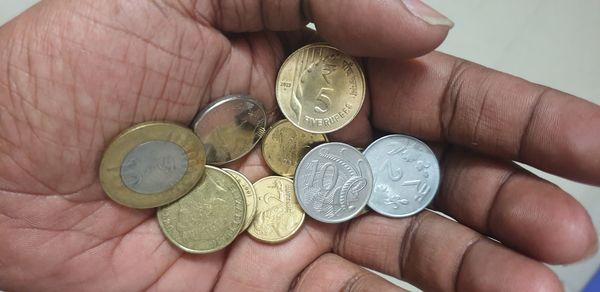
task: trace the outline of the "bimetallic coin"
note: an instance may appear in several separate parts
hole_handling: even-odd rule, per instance
[[[205,158],[203,146],[199,139],[191,130],[174,124],[159,122],[147,122],[135,126],[126,130],[114,139],[105,151],[99,169],[101,185],[109,197],[119,204],[133,208],[152,208],[164,205],[179,199],[193,188],[204,174]]]
[[[350,220],[359,214],[367,204],[373,185],[373,178],[370,164],[363,155],[353,147],[342,143],[327,143],[316,147],[305,156],[300,163],[296,172],[294,184],[299,203],[307,214],[316,220],[327,223],[338,223]]]
[[[285,119],[273,124],[263,139],[262,146],[262,154],[265,161],[272,171],[282,176],[290,177],[294,175],[297,165],[304,155],[312,148],[320,144],[328,141],[325,134],[317,134],[307,132],[298,128]]]
[[[433,199],[438,189],[440,181],[440,168],[436,157],[432,151],[426,144],[415,138],[403,135],[390,135],[374,141],[364,152],[367,159],[373,168],[374,180],[374,188],[368,204],[371,209],[383,215],[396,218],[414,215],[424,209]]]
[[[227,96],[217,100],[206,107],[203,111],[198,114],[193,123],[194,132],[198,135],[204,144],[206,151],[207,163],[215,165],[221,165],[238,159],[242,157],[252,150],[265,133],[266,129],[266,113],[261,103],[253,98],[246,96],[234,95],[236,96]]]
[[[244,225],[240,233],[246,230],[252,222],[254,218],[256,212],[257,204],[257,199],[255,190],[251,182],[242,174],[234,170],[228,169],[222,169],[233,177],[238,183],[242,189],[244,193],[246,201],[246,216],[244,221]]]
[[[179,200],[161,208],[157,211],[157,216],[161,229],[167,238],[176,246],[189,253],[210,253],[223,249],[233,241],[243,227],[246,210],[245,196],[239,185],[233,177],[226,172],[213,166],[206,166],[206,174],[198,185],[188,194]]]
[[[322,43],[316,43],[301,48],[288,57],[280,69],[276,83],[276,95],[279,106],[286,118],[296,126],[306,131],[314,133],[329,133],[340,129],[352,121],[360,110],[365,98],[366,87],[364,73],[356,60],[330,45]]]
[[[253,237],[261,241],[269,243],[278,243],[289,239],[301,228],[305,215],[296,199],[292,180],[288,178],[276,176],[270,176],[262,179],[254,183],[254,187],[258,198],[258,202],[257,211],[254,220],[248,229],[248,233]]]

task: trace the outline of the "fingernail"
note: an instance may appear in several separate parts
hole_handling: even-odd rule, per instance
[[[427,23],[431,25],[447,26],[447,27],[451,28],[455,25],[452,21],[442,14],[432,8],[420,0],[402,0],[402,1],[410,12],[415,16],[421,19]]]

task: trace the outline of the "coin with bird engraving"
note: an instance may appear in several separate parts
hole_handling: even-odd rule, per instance
[[[287,120],[283,119],[272,125],[265,136],[262,143],[262,155],[269,168],[279,175],[289,177],[294,175],[297,165],[305,154],[311,149],[320,144],[328,141],[325,134],[310,133],[298,128]]]
[[[320,145],[310,151],[302,160],[298,166],[295,176],[294,184],[299,203],[307,214],[316,220],[327,223],[338,223],[350,220],[358,215],[366,206],[373,187],[373,176],[368,160],[355,148],[346,144],[334,142]]]

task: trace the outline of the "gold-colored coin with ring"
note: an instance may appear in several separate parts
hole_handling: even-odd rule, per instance
[[[157,211],[157,216],[161,229],[167,238],[176,246],[189,253],[210,253],[223,249],[233,241],[242,229],[246,213],[246,204],[243,192],[236,180],[225,171],[212,166],[207,166],[205,175],[197,186],[188,194],[179,200],[161,208]]]
[[[291,177],[294,175],[296,168],[303,156],[313,147],[323,143],[328,142],[327,136],[323,134],[310,133],[298,128],[286,119],[283,119],[272,125],[263,139],[262,148],[262,154],[265,161],[272,171],[282,176]]]
[[[276,96],[280,109],[288,120],[296,126],[306,131],[314,133],[329,133],[340,129],[352,121],[360,110],[364,101],[366,92],[366,84],[363,70],[357,61],[334,47],[324,43],[316,43],[301,48],[289,56],[283,64],[279,72],[276,83]]]
[[[190,129],[174,124],[162,122],[146,122],[134,126],[126,130],[114,139],[104,153],[99,169],[101,185],[108,196],[117,203],[132,208],[152,208],[168,204],[178,199],[190,191],[197,183],[204,174],[205,166],[205,157],[204,148],[200,140]]]
[[[301,227],[305,218],[305,214],[301,207],[297,202],[292,179],[278,176],[268,176],[254,183],[254,186],[258,199],[257,211],[254,219],[247,231],[255,239],[268,243],[277,243],[285,241],[291,238]]]
[[[229,169],[222,169],[233,177],[238,183],[242,189],[245,196],[246,202],[246,216],[244,221],[244,225],[240,233],[244,231],[249,227],[252,222],[256,212],[257,204],[257,200],[256,193],[254,187],[247,177],[241,173],[237,171]]]

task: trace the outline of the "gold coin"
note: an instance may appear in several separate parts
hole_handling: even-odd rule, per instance
[[[273,124],[263,139],[262,148],[262,154],[265,161],[272,171],[282,176],[290,177],[294,175],[297,165],[302,158],[312,147],[325,142],[329,142],[325,134],[317,134],[307,132],[298,128],[285,119]]]
[[[206,166],[206,173],[202,180],[190,193],[179,200],[169,205],[160,208],[156,214],[162,231],[171,242],[183,250],[190,253],[211,253],[222,249],[231,243],[239,233],[243,226],[244,219],[246,215],[246,208],[245,197],[241,188],[234,178],[226,172],[213,166]]]
[[[257,204],[257,200],[256,193],[252,184],[244,175],[237,171],[229,169],[222,169],[233,177],[237,181],[241,188],[245,196],[246,202],[246,216],[244,221],[244,225],[240,233],[246,230],[252,222],[256,212]]]
[[[189,129],[174,124],[161,122],[146,122],[134,126],[126,130],[114,139],[105,151],[99,169],[101,185],[109,197],[116,202],[122,205],[133,208],[152,208],[164,205],[179,199],[193,188],[204,174],[205,164],[205,157],[204,148],[199,138]]]
[[[254,219],[247,232],[253,237],[261,241],[269,243],[276,243],[284,241],[292,237],[300,228],[304,220],[305,214],[300,205],[298,203],[294,191],[293,181],[288,178],[277,176],[268,176],[254,183],[254,186],[258,199],[257,211]]]
[[[296,126],[306,131],[314,133],[329,133],[340,129],[352,121],[360,110],[365,98],[366,87],[364,73],[356,60],[330,45],[322,43],[316,43],[301,48],[288,57],[280,69],[276,83],[276,95],[279,106],[286,118]]]

